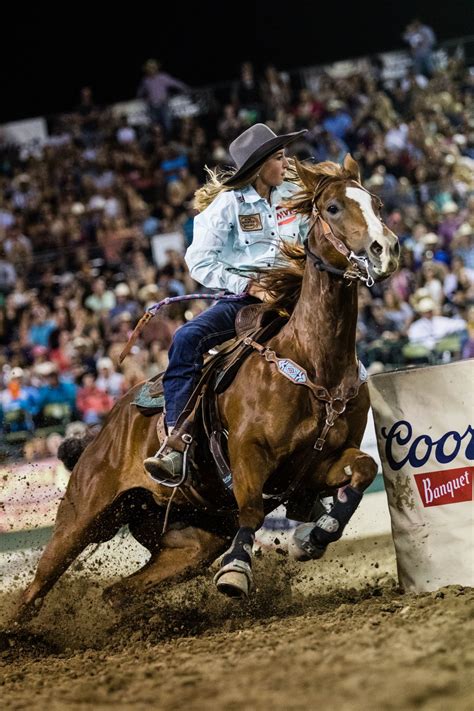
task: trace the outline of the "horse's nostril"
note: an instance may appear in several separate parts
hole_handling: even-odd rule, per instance
[[[398,258],[400,254],[400,245],[398,241],[396,241],[396,242],[392,249],[392,252],[395,257]]]
[[[376,241],[375,241],[371,244],[370,249],[370,251],[377,256],[378,256],[382,253],[383,249],[381,245]]]

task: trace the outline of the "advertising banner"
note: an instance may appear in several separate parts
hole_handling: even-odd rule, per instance
[[[474,585],[473,523],[474,427],[474,359],[447,364],[378,374],[370,377],[369,386],[378,446],[388,500],[400,582],[404,589],[417,592],[431,591],[448,584]]]

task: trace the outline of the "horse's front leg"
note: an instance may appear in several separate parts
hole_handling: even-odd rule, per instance
[[[333,506],[328,512],[321,512],[314,522],[302,524],[295,529],[289,547],[290,554],[298,560],[321,558],[329,544],[341,538],[344,529],[360,503],[364,492],[374,479],[377,472],[377,465],[374,459],[357,448],[348,448],[343,454],[329,469],[326,478],[327,487],[339,486]]]
[[[240,452],[236,463],[233,468],[233,488],[239,511],[239,529],[233,540],[231,545],[222,558],[220,569],[214,579],[218,590],[231,597],[247,597],[253,587],[252,560],[252,550],[255,538],[255,532],[264,522],[263,487],[268,475],[268,468],[262,451],[257,447],[248,448],[245,453]],[[231,462],[236,460],[232,458],[232,448],[230,447]]]

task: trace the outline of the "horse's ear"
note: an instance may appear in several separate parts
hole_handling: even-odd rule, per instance
[[[352,157],[350,153],[346,153],[343,163],[343,167],[350,176],[352,178],[358,182],[360,182],[360,174],[359,167],[356,161]]]
[[[294,157],[294,162],[297,173],[299,177],[303,183],[305,187],[312,190],[314,186],[316,181],[316,177],[314,171],[308,168],[295,158]]]

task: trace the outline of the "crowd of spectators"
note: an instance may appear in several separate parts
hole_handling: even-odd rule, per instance
[[[75,112],[56,118],[45,144],[32,150],[0,144],[0,427],[6,436],[29,438],[36,432],[63,432],[72,421],[98,425],[117,399],[134,384],[164,369],[174,330],[209,304],[202,300],[169,307],[165,315],[152,320],[120,369],[115,363],[142,311],[164,297],[198,291],[187,270],[183,254],[192,237],[194,191],[205,178],[204,166],[232,164],[226,147],[249,124],[263,120],[278,133],[309,129],[295,148],[300,159],[341,161],[349,150],[359,163],[365,186],[382,197],[386,222],[401,242],[401,268],[390,280],[369,290],[361,286],[358,344],[360,358],[372,371],[474,356],[474,163],[473,74],[459,58],[450,59],[447,67],[438,72],[424,55],[401,80],[385,82],[375,61],[370,71],[337,78],[322,72],[316,90],[300,85],[271,65],[258,77],[249,61],[243,64],[240,78],[203,115],[176,117],[157,104],[149,106],[151,121],[138,125],[95,103],[90,88],[84,88]],[[151,97],[150,78],[160,73],[158,64],[150,61],[138,92]],[[167,86],[186,91],[186,87],[170,77]],[[160,252],[160,239],[172,248]]]

